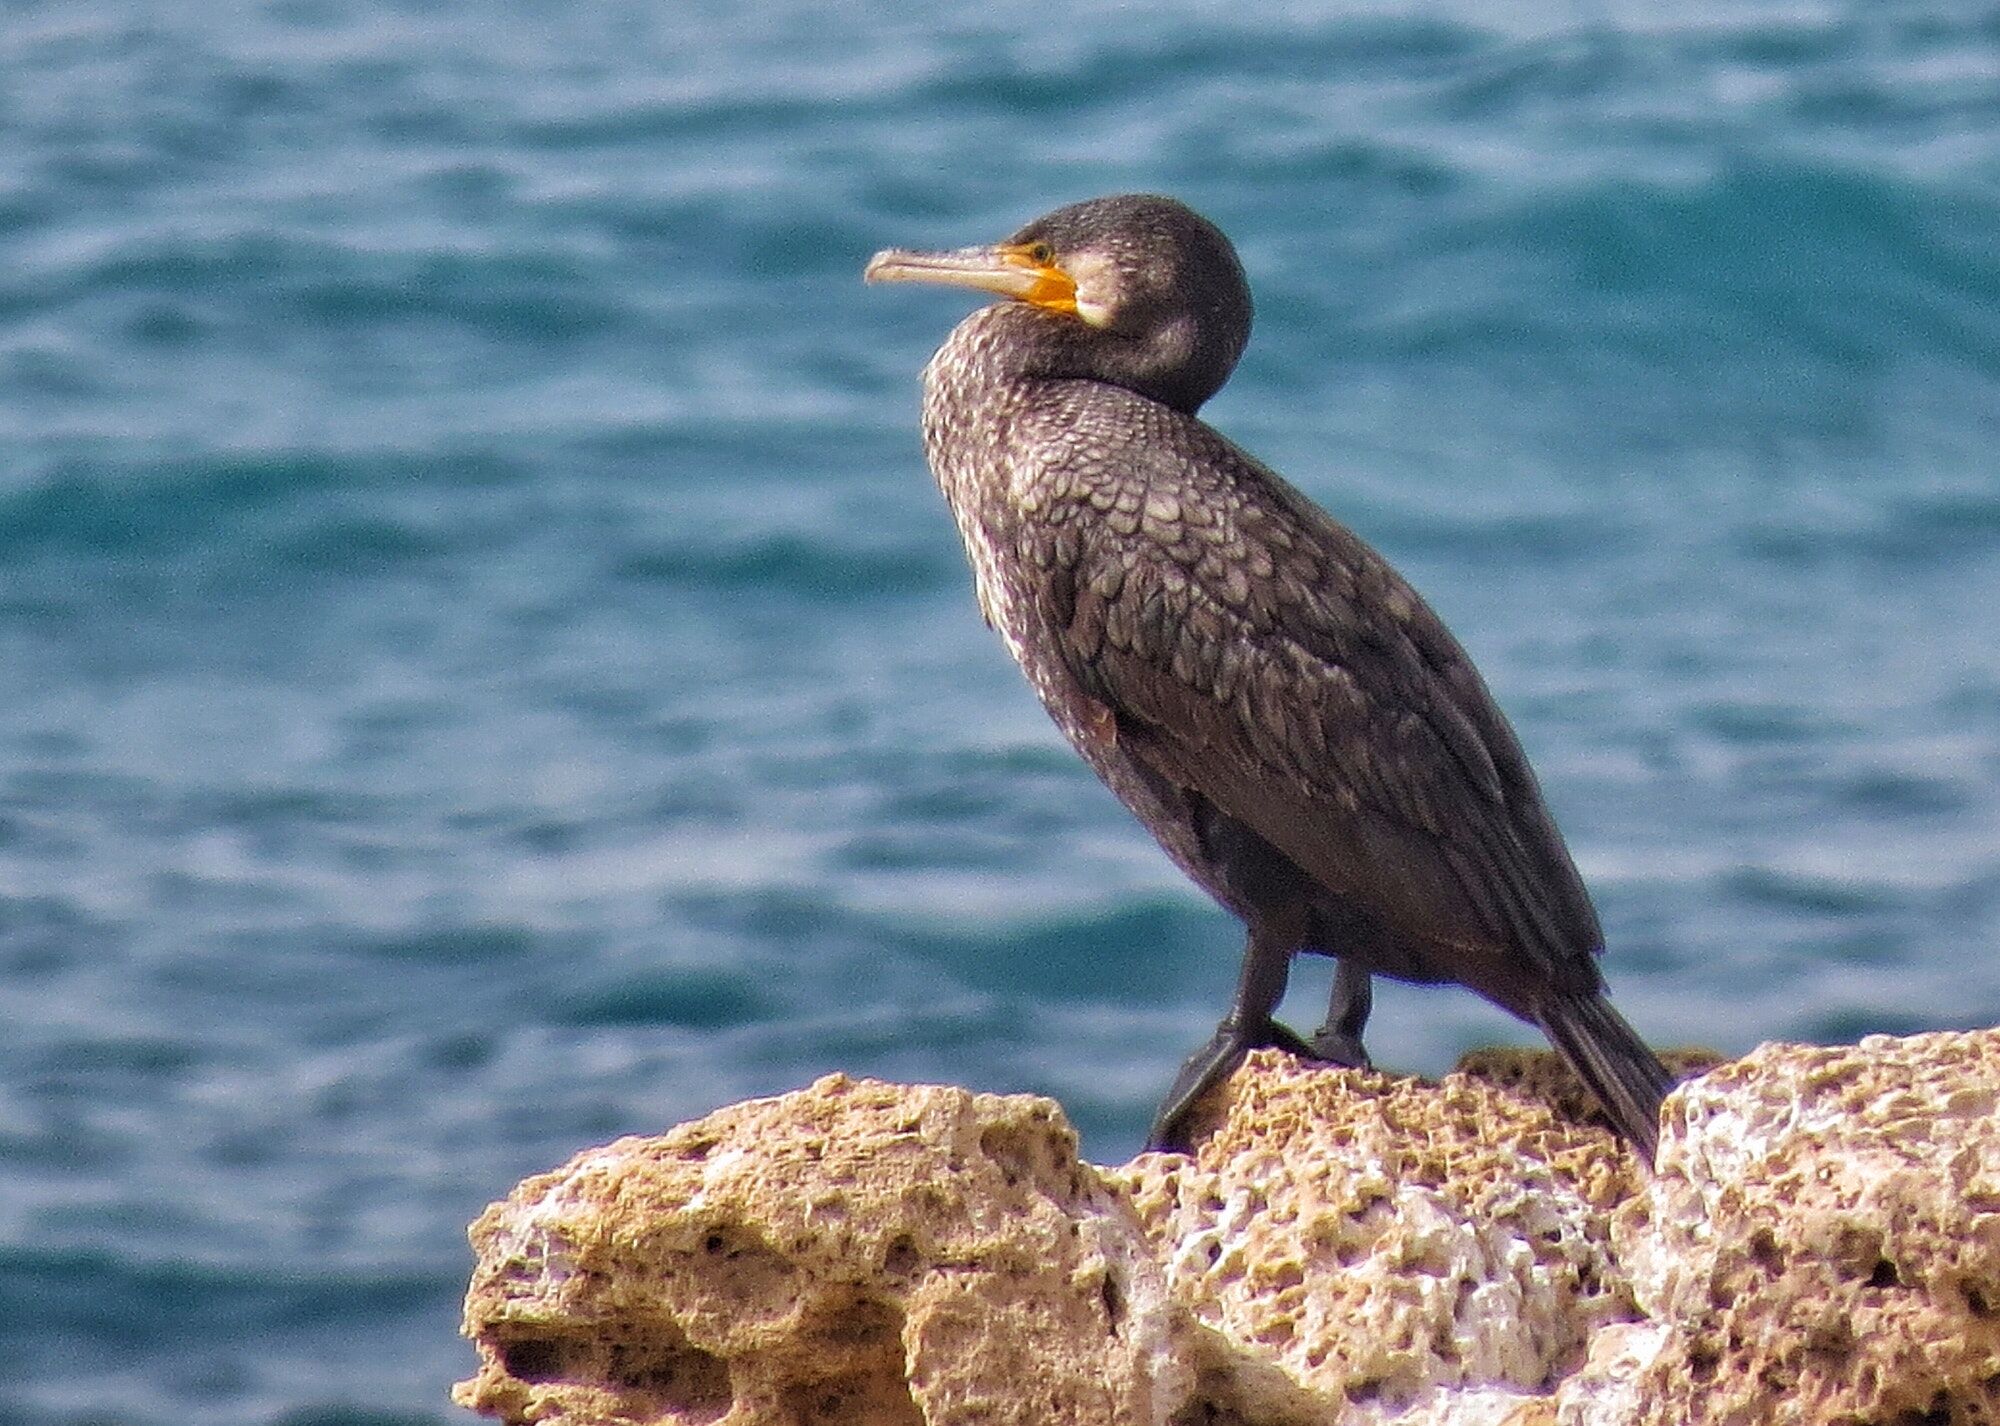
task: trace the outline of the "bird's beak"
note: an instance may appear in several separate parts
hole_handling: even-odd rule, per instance
[[[1071,314],[1077,313],[1076,281],[1054,261],[1038,260],[1031,246],[1000,245],[933,252],[892,249],[877,253],[866,266],[864,277],[868,282],[912,282],[956,286],[991,292],[1050,310]]]

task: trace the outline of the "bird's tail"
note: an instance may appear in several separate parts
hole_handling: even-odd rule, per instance
[[[1651,1167],[1657,1145],[1659,1109],[1675,1078],[1601,993],[1552,997],[1535,1014],[1540,1027],[1595,1096],[1615,1128]]]

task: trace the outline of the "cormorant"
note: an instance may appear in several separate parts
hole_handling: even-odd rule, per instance
[[[1372,548],[1194,414],[1225,382],[1248,341],[1253,305],[1236,252],[1218,228],[1172,198],[1132,194],[1076,203],[1038,218],[998,245],[943,252],[881,251],[867,264],[867,279],[970,287],[1004,297],[959,324],[923,372],[924,448],[970,554],[980,605],[1068,739],[1194,881],[1248,925],[1236,999],[1210,1042],[1185,1063],[1148,1134],[1152,1147],[1181,1147],[1195,1102],[1259,1045],[1361,1067],[1372,976],[1463,984],[1543,1030],[1594,1093],[1617,1130],[1651,1162],[1668,1071],[1604,998],[1601,926],[1518,741],[1462,648],[1417,594]],[[1307,1041],[1273,1020],[1295,952],[1339,958],[1327,1022]]]

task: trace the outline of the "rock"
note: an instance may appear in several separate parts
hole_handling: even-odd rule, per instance
[[[553,1419],[575,1422],[744,1423],[1155,1422],[1188,1395],[1191,1354],[1173,1340],[1186,1315],[1172,1304],[1128,1202],[1078,1159],[1076,1137],[1050,1100],[851,1081],[834,1075],[799,1093],[732,1106],[654,1139],[625,1139],[526,1182],[472,1228],[479,1264],[467,1305],[467,1331],[480,1343],[482,1371],[456,1393],[460,1402],[512,1422]]]
[[[465,1315],[483,1363],[456,1399],[509,1422],[906,1426],[969,1423],[1297,1426],[1310,1422],[1574,1426],[2000,1422],[2000,1032],[1869,1040],[1853,1049],[1771,1046],[1685,1085],[1668,1101],[1659,1171],[1649,1182],[1549,1054],[1483,1051],[1438,1085],[1257,1054],[1212,1101],[1197,1155],[1147,1155],[1116,1171],[1079,1164],[1074,1134],[1049,1100],[826,1078],[803,1092],[734,1106],[656,1138],[623,1140],[524,1183],[473,1227],[478,1263]]]
[[[1685,1086],[1669,1101],[1656,1179],[1638,1214],[1619,1224],[1620,1253],[1641,1306],[1654,1322],[1620,1360],[1594,1361],[1575,1383],[1576,1408],[1561,1415],[1564,1426],[1790,1423],[1907,1423],[1911,1426],[1972,1426],[2000,1421],[2000,1031],[1866,1038],[1856,1047],[1768,1045]]]
[[[1592,1328],[1635,1313],[1630,1291],[1611,1253],[1608,1211],[1642,1187],[1638,1167],[1607,1131],[1567,1120],[1510,1085],[1459,1073],[1436,1085],[1369,1072],[1309,1067],[1275,1052],[1262,1052],[1237,1079],[1227,1115],[1194,1155],[1145,1155],[1121,1175],[1166,1272],[1171,1294],[1230,1342],[1241,1359],[1268,1365],[1349,1421],[1499,1421],[1579,1363]]]

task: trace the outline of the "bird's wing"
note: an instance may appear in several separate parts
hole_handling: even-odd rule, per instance
[[[1368,908],[1396,930],[1491,964],[1496,981],[1595,988],[1590,956],[1602,946],[1597,919],[1517,741],[1464,651],[1420,598],[1377,554],[1281,480],[1197,420],[1096,386],[1023,418],[1014,447],[1017,557],[1036,570],[1037,611],[1066,669],[1086,695],[1113,710],[1124,749],[1253,828],[1331,890]]]

